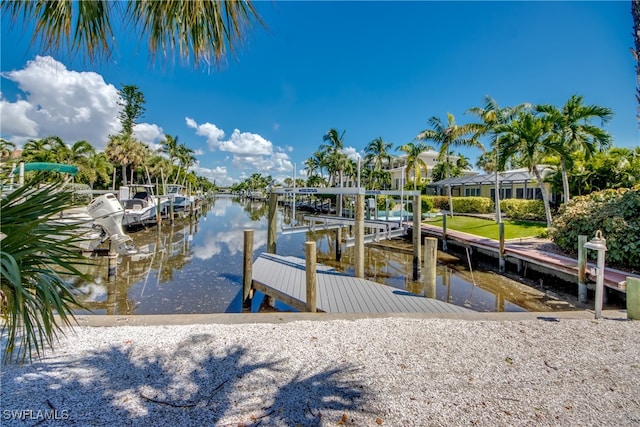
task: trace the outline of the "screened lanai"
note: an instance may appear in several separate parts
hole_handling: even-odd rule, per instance
[[[452,196],[456,197],[471,196],[477,196],[495,198],[496,176],[494,172],[490,174],[482,174],[470,175],[446,179],[431,183],[427,186],[427,193],[435,195],[446,195],[448,186],[451,186]],[[498,173],[498,179],[501,199],[507,199],[511,198],[522,199],[542,199],[541,192],[536,178],[534,174],[526,169],[518,169]],[[543,178],[553,171],[551,167],[540,167]],[[545,183],[545,188],[549,191],[549,185]]]

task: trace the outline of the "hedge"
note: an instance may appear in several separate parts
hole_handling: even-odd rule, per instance
[[[543,200],[508,199],[500,200],[500,206],[505,215],[511,219],[516,220],[525,220],[546,221],[546,217]]]
[[[586,235],[589,239],[593,238],[597,230],[601,230],[607,246],[606,260],[608,265],[616,265],[629,269],[640,270],[640,185],[632,189],[605,190],[574,198],[568,204],[562,205],[554,222],[554,226],[550,231],[550,236],[559,247],[568,252],[577,253],[578,235]],[[595,251],[588,250],[589,257],[595,259]]]
[[[492,199],[485,197],[452,197],[453,205],[453,209],[454,213],[492,213],[494,205]],[[425,199],[431,201],[434,208],[449,211],[449,200],[447,196],[421,196]],[[425,202],[423,200],[423,207]]]

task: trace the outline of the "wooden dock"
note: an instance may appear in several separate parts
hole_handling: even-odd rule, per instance
[[[329,313],[468,313],[474,311],[465,308],[410,293],[406,291],[367,280],[346,275],[326,266],[317,264],[317,310]],[[297,310],[306,311],[306,286],[305,259],[262,253],[253,264],[252,284],[253,288],[286,304]]]
[[[548,270],[561,273],[575,278],[577,284],[578,264],[576,259],[535,249],[516,241],[505,241],[504,258],[514,260],[518,263],[525,263],[538,266]],[[461,246],[496,254],[496,257],[500,249],[498,241],[454,230],[448,230],[446,238],[448,242],[454,242]],[[604,273],[604,286],[626,294],[625,282],[627,277],[639,277],[616,269],[606,267]],[[437,226],[421,224],[421,234],[442,239],[442,228]],[[595,263],[587,263],[587,275],[593,282],[596,278]]]

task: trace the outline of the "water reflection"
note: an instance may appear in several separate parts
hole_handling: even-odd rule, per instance
[[[130,234],[140,252],[130,256],[118,256],[114,277],[110,280],[108,276],[108,258],[95,258],[84,270],[93,279],[88,282],[74,282],[75,291],[88,308],[98,314],[173,314],[241,312],[241,304],[243,233],[248,228],[254,229],[254,257],[266,250],[267,236],[267,203],[244,201],[227,196],[220,196],[204,207],[201,218],[193,222],[186,220],[147,229]],[[412,254],[366,246],[365,254],[365,274],[367,278],[404,290],[481,311],[495,311],[550,310],[543,294],[496,274],[475,272],[472,281],[466,271],[439,265],[436,288],[424,290],[422,281],[412,281]],[[343,249],[341,262],[335,260],[336,230],[309,233],[278,235],[277,254],[303,257],[305,240],[318,241],[318,261],[353,275],[353,248]],[[280,211],[278,217],[278,229],[291,222],[290,213]],[[344,228],[343,237],[348,236],[349,230]],[[302,221],[302,216],[297,216],[297,222]]]

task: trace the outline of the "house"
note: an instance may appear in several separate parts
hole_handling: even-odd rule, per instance
[[[450,178],[431,183],[427,187],[427,193],[435,195],[447,195],[447,188],[451,186],[452,196],[457,197],[475,196],[484,197],[495,199],[496,181],[496,176],[494,172],[490,174],[481,174]],[[512,198],[521,199],[542,199],[542,195],[535,175],[524,168],[500,172],[498,175],[500,199],[508,199]],[[541,173],[544,178],[554,171],[551,167],[545,166],[539,166]],[[552,193],[549,183],[543,185],[551,196],[549,201],[554,202],[556,195]]]

